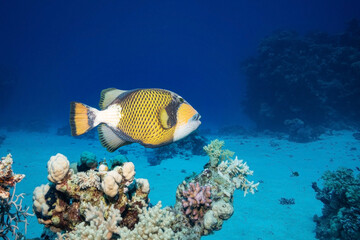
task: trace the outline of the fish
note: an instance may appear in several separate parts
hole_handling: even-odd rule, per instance
[[[148,148],[155,148],[170,144],[186,137],[198,128],[201,123],[200,119],[201,115],[185,100],[180,95],[168,90],[153,88],[144,89],[122,90],[114,88],[103,89],[101,93],[99,106],[100,110],[78,102],[70,102],[70,124],[72,136],[78,136],[83,134],[98,126],[99,139],[101,143],[110,153],[121,147],[133,143],[138,143]]]

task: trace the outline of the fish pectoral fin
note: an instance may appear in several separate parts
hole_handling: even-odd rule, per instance
[[[101,91],[101,95],[99,105],[102,110],[106,108],[108,106],[121,94],[128,91],[124,90],[120,90],[115,88],[108,88]]]
[[[120,138],[112,129],[105,124],[101,124],[98,128],[100,142],[109,152],[113,152],[120,147],[126,145],[131,144],[131,142],[129,142]]]

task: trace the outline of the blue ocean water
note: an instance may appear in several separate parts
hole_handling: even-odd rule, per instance
[[[46,182],[46,163],[50,156],[62,151],[76,159],[82,151],[91,150],[100,158],[114,156],[107,152],[96,139],[71,138],[68,125],[70,101],[78,101],[94,107],[98,106],[101,90],[111,87],[126,90],[140,88],[162,88],[178,93],[200,113],[202,123],[196,134],[204,137],[207,144],[214,138],[224,139],[238,156],[254,166],[254,180],[264,183],[256,195],[242,199],[242,193],[235,195],[249,210],[235,209],[234,220],[217,233],[207,238],[216,240],[220,236],[232,239],[334,239],[335,233],[323,233],[315,227],[318,222],[311,219],[314,214],[321,215],[322,204],[311,187],[311,182],[320,182],[325,169],[334,171],[340,166],[351,169],[355,176],[359,173],[360,67],[360,2],[352,0],[259,1],[109,1],[105,2],[93,1],[1,1],[0,6],[0,98],[1,113],[0,152],[3,157],[9,152],[14,155],[14,172],[26,171],[27,177],[44,167],[42,179],[35,180],[36,186]],[[272,213],[255,211],[251,201],[263,204],[262,208],[279,208],[279,219],[292,215],[291,207],[304,209],[306,222],[287,230],[286,222],[271,222]],[[260,200],[271,188],[267,182],[276,184],[293,180],[294,192],[286,194],[289,189],[271,197],[268,206]],[[165,156],[163,162],[154,164],[157,172],[176,168],[178,162]],[[338,239],[357,239],[360,230],[349,223],[350,227]],[[153,154],[150,150],[131,145],[124,147],[124,152],[138,151],[140,155]],[[18,187],[29,194],[27,202],[31,205],[31,196],[34,186],[25,183],[26,179]],[[359,226],[360,212],[358,201],[349,214]],[[192,171],[189,165],[185,172],[200,171],[206,161],[204,157]],[[34,228],[30,237],[40,237],[39,225],[33,220]],[[175,180],[174,185],[166,186],[171,193],[173,199],[177,185]],[[295,188],[299,184],[307,189],[303,195]],[[275,174],[265,171],[277,165]],[[306,235],[293,236],[302,232],[305,226]],[[179,174],[178,183],[187,175]],[[155,200],[162,194],[154,191]],[[288,176],[297,172],[300,178]],[[172,175],[161,172],[164,178]],[[171,205],[173,200],[163,200]],[[244,225],[241,229],[235,230],[240,224]],[[146,174],[141,168],[136,171]],[[248,235],[243,231],[251,229]]]

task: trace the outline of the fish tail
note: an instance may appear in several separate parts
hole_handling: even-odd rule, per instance
[[[98,125],[98,124],[95,123],[95,118],[98,111],[99,110],[97,110],[86,105],[81,103],[75,102],[71,102],[70,107],[70,122],[71,132],[72,136],[78,136],[83,134],[87,132]]]

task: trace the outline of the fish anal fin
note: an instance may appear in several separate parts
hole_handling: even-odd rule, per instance
[[[105,124],[101,124],[98,128],[100,142],[109,152],[113,152],[120,147],[126,145],[131,144],[131,142],[129,142],[120,138],[112,129]]]
[[[108,88],[101,91],[101,95],[99,105],[102,110],[106,108],[108,106],[121,94],[127,91],[125,90],[121,90],[114,88]]]

